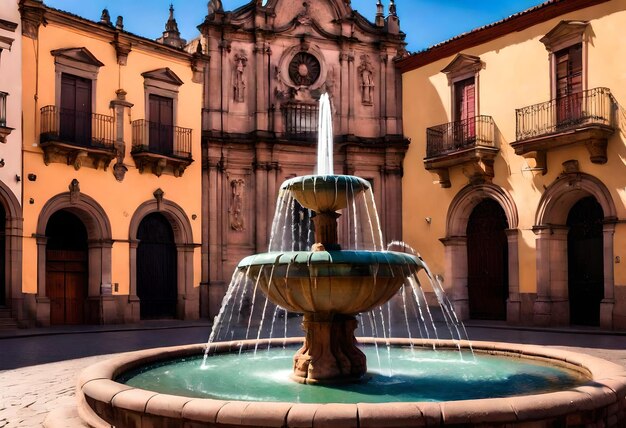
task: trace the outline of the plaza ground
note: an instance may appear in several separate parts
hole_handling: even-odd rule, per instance
[[[89,365],[118,353],[142,349],[205,342],[211,328],[208,322],[155,321],[123,326],[84,326],[0,331],[0,428],[19,427],[84,427],[76,414],[74,400],[75,383],[79,372]],[[554,329],[512,328],[501,323],[470,323],[466,324],[471,340],[483,340],[542,345],[584,353],[605,359],[626,367],[626,333],[601,331],[596,329]]]

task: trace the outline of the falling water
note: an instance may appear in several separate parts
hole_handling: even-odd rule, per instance
[[[334,175],[333,158],[333,138],[332,117],[330,100],[328,94],[325,93],[320,96],[318,127],[318,142],[317,165],[317,175]]]
[[[399,241],[394,241],[385,246],[371,186],[356,188],[364,180],[356,179],[346,180],[344,192],[348,195],[348,205],[342,210],[338,224],[340,229],[339,240],[342,248],[374,251],[393,250],[412,254],[421,260],[428,290],[422,286],[419,272],[409,275],[395,297],[383,305],[359,316],[360,336],[387,339],[395,337],[431,339],[438,340],[453,339],[461,350],[460,342],[468,340],[464,325],[457,318],[452,305],[445,293],[441,284],[421,258],[411,247]],[[290,313],[268,300],[264,293],[258,291],[260,277],[272,278],[275,265],[261,267],[257,278],[251,280],[245,270],[236,270],[219,312],[214,321],[205,356],[209,353],[213,342],[230,341],[241,351],[243,346],[241,341],[249,338],[260,339],[282,334],[285,338],[302,336],[301,315]],[[315,213],[301,206],[293,194],[294,186],[304,186],[303,181],[287,180],[281,187],[278,195],[268,248],[277,258],[288,252],[309,251],[314,242],[313,235]],[[339,192],[338,176],[333,175],[332,117],[329,96],[325,94],[320,98],[317,168],[317,176],[311,176],[315,187],[323,180],[335,180],[335,189]],[[377,266],[371,266],[372,276],[376,276]],[[377,350],[378,362],[381,366],[380,355]],[[276,328],[276,322],[283,326]],[[407,272],[412,272],[407,265]]]

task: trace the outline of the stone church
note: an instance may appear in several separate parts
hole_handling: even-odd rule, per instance
[[[267,250],[278,190],[283,181],[294,176],[314,173],[315,168],[319,96],[328,92],[331,101],[334,133],[334,169],[336,173],[356,175],[372,182],[380,215],[384,238],[387,242],[401,238],[402,164],[409,141],[402,135],[401,96],[401,76],[393,61],[405,55],[405,36],[400,29],[395,3],[391,0],[387,12],[379,0],[374,24],[351,8],[350,0],[325,0],[297,2],[284,0],[254,0],[233,11],[225,11],[219,0],[211,0],[208,5],[208,15],[200,26],[201,36],[186,46],[188,50],[202,56],[205,78],[202,117],[202,251],[201,316],[215,315],[238,262],[245,256]]]

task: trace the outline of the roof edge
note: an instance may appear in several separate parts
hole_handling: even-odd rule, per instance
[[[441,59],[457,54],[467,49],[499,38],[511,33],[520,31],[571,12],[611,1],[612,0],[549,0],[544,3],[513,15],[491,24],[486,25],[454,37],[448,40],[396,61],[396,66],[403,73],[408,72]]]

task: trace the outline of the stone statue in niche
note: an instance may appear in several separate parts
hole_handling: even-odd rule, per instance
[[[234,58],[235,62],[234,70],[233,89],[234,101],[240,103],[245,101],[245,91],[246,83],[244,74],[247,61],[246,54],[242,52],[236,54]]]
[[[231,202],[229,211],[230,215],[230,224],[232,229],[236,231],[244,231],[243,205],[243,201],[245,182],[243,179],[236,179],[230,181],[231,191]]]
[[[365,55],[361,55],[361,63],[358,68],[358,72],[360,77],[361,92],[362,104],[367,105],[372,105],[373,103],[374,80],[373,75],[373,68],[368,55],[363,54]]]

